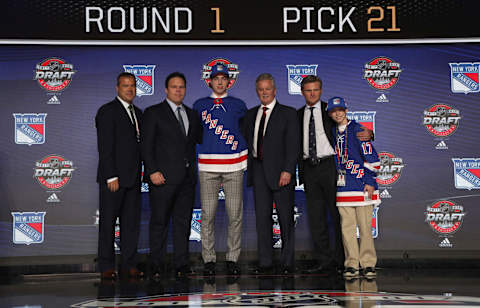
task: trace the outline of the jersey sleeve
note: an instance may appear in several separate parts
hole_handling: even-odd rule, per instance
[[[377,153],[373,145],[370,141],[360,142],[361,152],[362,156],[364,160],[364,170],[365,174],[364,178],[365,184],[369,185],[374,186],[376,179],[376,174],[380,168],[380,161]]]

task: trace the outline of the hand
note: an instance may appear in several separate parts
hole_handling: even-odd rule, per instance
[[[291,174],[289,172],[284,171],[280,173],[279,187],[281,187],[285,186],[289,184],[291,180]]]
[[[357,133],[357,138],[361,141],[370,141],[373,135],[373,132],[367,128],[366,127],[362,127],[363,130],[362,131]]]
[[[364,192],[368,192],[368,196],[369,200],[372,200],[373,193],[374,191],[374,187],[370,185],[366,184],[365,184],[364,188]]]
[[[107,183],[107,185],[108,189],[112,192],[114,192],[118,191],[119,187],[119,182],[118,178],[112,181]]]
[[[166,183],[166,180],[161,172],[157,171],[158,172],[155,172],[150,175],[150,179],[153,184],[158,186]]]

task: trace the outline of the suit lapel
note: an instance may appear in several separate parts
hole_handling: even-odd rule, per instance
[[[118,104],[117,105],[119,109],[119,113],[120,113],[122,118],[124,119],[123,122],[130,127],[131,127],[134,134],[136,137],[136,128],[133,124],[129,114],[128,113],[128,112],[123,105],[118,99],[119,98],[115,98]],[[137,118],[138,120],[138,115]]]
[[[271,130],[274,130],[274,128],[270,128],[275,125],[275,120],[277,116],[277,114],[279,102],[277,101],[272,110],[270,116],[268,120],[267,125],[265,132],[264,137],[267,137],[270,133]]]

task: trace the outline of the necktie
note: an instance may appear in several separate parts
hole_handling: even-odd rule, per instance
[[[131,120],[136,132],[137,141],[139,141],[140,138],[139,133],[139,129],[136,121],[135,118],[133,110],[133,105],[131,104],[130,103],[128,107],[131,118]]]
[[[262,160],[263,158],[263,146],[264,132],[264,128],[265,124],[267,107],[263,107],[263,112],[259,126],[257,136],[257,159]]]
[[[184,136],[188,135],[186,133],[185,125],[183,119],[181,115],[181,108],[179,105],[177,108],[177,114],[178,120],[180,124],[181,128],[181,130]]]
[[[310,117],[309,124],[309,136],[308,140],[309,140],[308,148],[309,152],[309,157],[312,161],[313,160],[317,159],[316,139],[315,128],[314,116],[313,111],[314,111],[314,107],[309,107],[311,115]]]

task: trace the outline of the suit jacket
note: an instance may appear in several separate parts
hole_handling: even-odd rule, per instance
[[[298,157],[299,141],[298,121],[295,113],[295,109],[281,104],[277,101],[272,111],[266,127],[263,144],[263,166],[266,179],[269,186],[273,190],[277,190],[281,172],[286,171],[292,175],[292,181],[295,181],[297,157]],[[247,142],[249,151],[248,158],[247,186],[253,185],[253,174],[252,169],[254,132],[257,113],[260,105],[247,111],[244,121],[243,129],[245,138]]]
[[[186,175],[187,170],[186,163],[190,165],[189,170],[193,170],[193,175],[196,180],[197,175],[196,152],[196,144],[202,142],[202,127],[198,114],[190,108],[184,105],[189,122],[188,134],[186,136],[182,133],[179,121],[166,100],[162,101],[164,102],[148,107],[144,113],[144,118],[142,140],[142,151],[145,168],[145,179],[150,180],[150,175],[155,172],[160,171],[165,178],[167,184],[180,184]]]
[[[101,183],[105,183],[108,178],[118,177],[120,187],[132,187],[140,179],[141,167],[141,147],[137,140],[135,127],[132,123],[129,115],[120,101],[116,97],[114,100],[100,107],[95,118],[95,122],[97,130],[97,140],[99,156],[99,160],[97,172],[97,182]],[[140,131],[142,122],[142,111],[134,105],[134,110]]]
[[[301,135],[300,144],[300,151],[298,159],[299,175],[299,180],[300,184],[304,183],[304,173],[303,150],[303,143],[304,139],[303,122],[306,106],[304,106],[298,110],[297,113],[300,131],[300,137]],[[323,127],[327,137],[331,145],[334,145],[333,139],[332,128],[337,124],[331,119],[326,110],[328,104],[322,101],[320,108],[322,113],[322,117]]]

